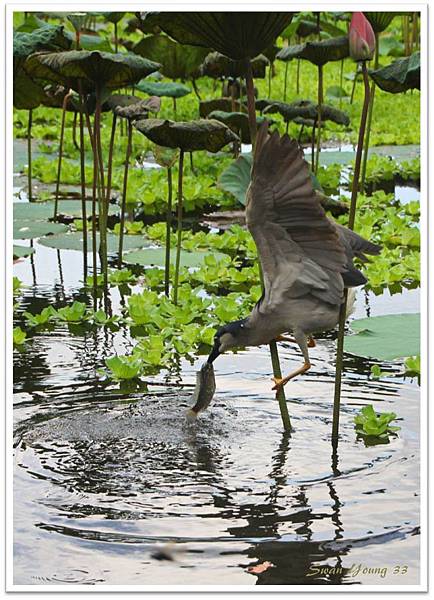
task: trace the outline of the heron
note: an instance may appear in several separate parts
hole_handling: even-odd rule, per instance
[[[309,348],[316,346],[313,334],[332,329],[338,324],[340,309],[344,301],[344,290],[365,284],[367,280],[353,262],[355,257],[364,262],[368,260],[366,255],[378,255],[382,247],[365,239],[327,216],[314,189],[308,166],[299,143],[286,134],[282,136],[276,131],[269,133],[269,123],[265,122],[258,129],[250,182],[246,195],[246,224],[256,244],[263,280],[263,294],[248,317],[221,326],[216,332],[212,350],[207,359],[209,365],[221,354],[231,349],[267,344],[273,341],[293,341],[300,347],[304,363],[283,378],[274,378],[273,390],[277,390],[298,375],[305,373],[311,367]],[[286,337],[291,332],[293,337]]]

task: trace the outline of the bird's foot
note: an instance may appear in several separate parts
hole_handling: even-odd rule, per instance
[[[284,387],[288,381],[299,375],[304,373],[311,368],[311,364],[309,362],[305,362],[301,367],[292,372],[287,376],[285,378],[281,378],[273,377],[275,384],[272,389],[278,391]]]

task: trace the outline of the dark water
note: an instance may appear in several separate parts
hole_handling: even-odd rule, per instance
[[[108,355],[130,351],[132,342],[126,331],[88,331],[57,325],[30,338],[23,351],[15,350],[15,481],[14,485],[15,553],[14,583],[19,584],[184,584],[267,585],[280,584],[417,584],[419,577],[419,387],[398,375],[401,366],[386,362],[382,368],[398,376],[375,381],[369,379],[370,362],[346,355],[341,418],[341,441],[335,453],[330,442],[335,342],[326,335],[311,352],[313,369],[285,387],[294,429],[293,436],[283,434],[278,407],[271,389],[271,366],[267,349],[261,348],[220,357],[216,363],[217,394],[209,410],[192,426],[184,420],[201,357],[192,365],[182,360],[178,374],[151,376],[147,391],[126,390],[100,380],[96,370]],[[72,251],[56,251],[36,244],[34,259],[18,262],[13,271],[25,284],[19,310],[39,311],[47,305],[79,297],[79,255]],[[352,419],[361,406],[371,403],[379,411],[396,411],[402,430],[387,443],[368,447],[355,435]],[[378,298],[359,292],[356,316],[419,310],[417,291]],[[300,363],[299,353],[288,344],[280,344],[283,370],[287,372]],[[268,561],[272,565],[260,575],[251,574],[246,569]],[[114,307],[120,300],[114,291]]]

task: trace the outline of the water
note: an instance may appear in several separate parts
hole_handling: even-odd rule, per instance
[[[90,331],[58,324],[30,338],[23,351],[15,351],[14,439],[15,443],[14,520],[14,584],[199,584],[253,585],[294,584],[417,584],[419,576],[419,390],[415,382],[401,378],[399,364],[382,363],[392,376],[376,381],[369,378],[371,362],[346,355],[341,418],[341,441],[335,453],[330,443],[335,343],[329,333],[321,337],[311,353],[313,367],[309,373],[290,382],[286,388],[294,435],[283,434],[278,407],[271,389],[271,364],[266,347],[222,356],[216,362],[217,393],[209,409],[191,426],[184,420],[202,356],[192,364],[183,360],[174,372],[151,377],[146,390],[127,389],[102,381],[97,372],[107,355],[129,352],[132,342],[127,331]],[[79,253],[46,248],[35,243],[35,257],[15,264],[14,272],[25,284],[19,310],[39,311],[45,306],[80,297]],[[379,411],[396,411],[401,431],[387,443],[369,447],[356,438],[352,419],[361,406],[371,403]],[[391,297],[386,293],[379,297],[359,292],[356,316],[418,311],[419,294],[415,290]],[[291,344],[279,344],[283,371],[287,373],[300,363],[300,354]],[[272,564],[261,574],[248,573],[248,569],[267,562]],[[115,309],[121,301],[115,291],[112,298]]]

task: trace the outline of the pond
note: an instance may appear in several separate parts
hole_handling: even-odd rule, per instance
[[[183,359],[172,372],[149,378],[146,390],[130,389],[99,379],[97,370],[114,351],[125,353],[133,345],[127,328],[112,333],[108,328],[91,331],[58,323],[28,339],[24,351],[15,351],[15,389],[14,576],[16,584],[219,584],[262,585],[303,584],[416,584],[419,579],[419,389],[414,380],[403,379],[397,364],[384,362],[380,368],[391,373],[377,381],[370,377],[370,361],[345,354],[340,444],[334,452],[330,441],[332,414],[335,344],[332,334],[321,335],[312,354],[313,369],[285,387],[294,430],[292,436],[283,433],[278,406],[271,388],[271,367],[268,349],[262,347],[220,357],[216,364],[217,393],[210,407],[193,425],[186,422],[185,413],[190,404],[195,375],[204,357],[197,357],[193,365]],[[80,254],[73,251],[57,251],[34,243],[36,254],[14,265],[14,273],[24,284],[19,310],[39,311],[48,304],[59,305],[74,298],[84,299],[80,282]],[[380,411],[396,411],[401,431],[386,443],[367,447],[355,434],[353,418],[360,407],[370,402]],[[375,296],[359,290],[355,317],[419,311],[418,290]],[[299,350],[285,343],[279,344],[284,373],[300,363]],[[116,287],[111,293],[114,310],[122,300]],[[248,569],[269,562],[272,566],[257,574]]]

